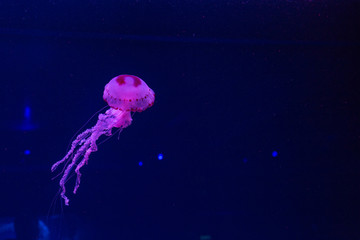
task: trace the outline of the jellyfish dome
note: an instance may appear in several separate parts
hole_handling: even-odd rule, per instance
[[[130,75],[121,75],[112,79],[105,87],[103,98],[108,104],[111,108],[118,109],[124,111],[141,112],[153,105],[155,96],[154,92],[148,86],[143,80],[138,77]]]
[[[65,200],[65,205],[69,205],[69,200],[66,195],[66,190],[65,185],[68,180],[72,170],[75,168],[76,178],[76,182],[73,192],[75,195],[80,184],[81,175],[80,171],[81,167],[88,163],[88,160],[91,153],[97,151],[97,146],[96,142],[101,135],[111,136],[113,127],[123,129],[130,125],[132,121],[131,112],[141,112],[150,107],[154,104],[155,94],[141,78],[131,75],[120,75],[110,80],[110,81],[105,87],[103,95],[103,99],[107,102],[110,108],[103,114],[99,114],[97,123],[91,128],[86,130],[77,136],[75,140],[72,143],[70,149],[63,159],[57,162],[51,167],[51,171],[55,171],[60,164],[64,163],[63,174],[60,180],[60,196]]]

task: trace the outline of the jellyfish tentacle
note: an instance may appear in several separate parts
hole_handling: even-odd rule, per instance
[[[96,142],[101,135],[106,135],[110,137],[112,129],[118,121],[118,118],[122,116],[122,111],[118,110],[116,111],[117,115],[113,113],[115,112],[107,110],[105,114],[100,114],[97,122],[95,126],[89,129],[82,133],[73,141],[72,146],[70,150],[62,160],[57,163],[53,165],[55,171],[57,166],[66,160],[71,154],[75,153],[71,160],[71,163],[67,165],[63,175],[60,181],[61,192],[61,196],[65,201],[65,205],[68,205],[69,201],[68,197],[65,195],[66,191],[65,185],[69,175],[72,168],[76,165],[75,172],[77,175],[74,189],[72,190],[75,195],[81,183],[81,175],[80,168],[87,164],[91,153],[97,151],[97,146]],[[81,155],[83,157],[80,162]],[[76,147],[81,146],[78,148]]]
[[[132,121],[130,111],[124,111],[117,109],[112,108],[107,110],[104,114],[99,115],[97,123],[91,128],[86,130],[77,136],[75,140],[72,142],[71,147],[66,156],[59,161],[54,164],[51,169],[53,171],[61,164],[65,162],[63,173],[59,183],[61,190],[60,196],[64,199],[65,205],[69,205],[69,199],[66,195],[66,184],[69,178],[71,170],[75,167],[76,178],[73,193],[76,194],[81,182],[81,174],[80,170],[83,166],[87,164],[91,153],[97,151],[97,146],[96,142],[101,135],[112,136],[112,128],[118,128],[122,129],[130,125]]]
[[[52,165],[51,170],[53,173],[57,168],[60,164],[61,164],[66,160],[68,159],[71,154],[73,154],[74,151],[78,145],[82,145],[83,144],[82,141],[87,138],[86,135],[90,133],[92,134],[92,129],[87,129],[82,133],[78,135],[76,139],[72,142],[71,147],[71,148],[66,155],[66,156],[59,161]]]
[[[68,205],[69,200],[65,194],[66,193],[66,189],[65,185],[67,181],[69,174],[72,168],[76,165],[77,161],[81,156],[85,150],[86,149],[87,149],[89,144],[90,144],[88,140],[77,150],[77,152],[73,158],[72,159],[71,163],[67,166],[61,179],[60,180],[61,193],[61,197],[65,200],[65,205]]]
[[[107,135],[107,134],[110,130],[110,134],[111,136],[111,129],[109,130],[106,130],[106,129],[96,134],[91,135],[88,140],[90,145],[85,152],[83,159],[79,162],[75,170],[75,171],[77,175],[75,186],[73,192],[75,195],[76,193],[78,188],[79,188],[81,180],[81,174],[80,170],[85,164],[87,165],[88,164],[88,160],[90,156],[91,153],[97,151],[97,146],[96,142],[100,136],[104,134]],[[95,125],[94,128],[98,126],[96,125]]]

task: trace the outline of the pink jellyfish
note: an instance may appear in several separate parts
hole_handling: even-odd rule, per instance
[[[75,166],[75,172],[77,176],[75,186],[73,192],[75,195],[80,183],[81,174],[80,171],[81,167],[88,163],[88,160],[91,153],[97,151],[97,147],[96,142],[101,135],[111,136],[112,132],[112,128],[118,128],[122,129],[127,127],[132,123],[131,112],[140,112],[152,106],[155,99],[155,95],[152,89],[150,89],[144,81],[138,77],[130,75],[119,75],[111,80],[105,87],[103,95],[103,99],[107,102],[110,107],[104,114],[99,114],[97,124],[78,135],[71,145],[70,149],[64,158],[52,165],[51,170],[52,172],[56,170],[59,165],[65,162],[62,176],[59,184],[61,188],[61,197],[65,200],[65,205],[69,205],[69,198],[65,195],[66,191],[65,185],[69,177],[71,171]]]

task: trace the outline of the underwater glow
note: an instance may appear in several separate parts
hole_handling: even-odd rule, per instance
[[[161,154],[158,154],[158,160],[162,160],[163,158],[163,154],[159,153]]]
[[[17,130],[26,131],[30,131],[34,130],[38,128],[38,125],[33,123],[32,118],[31,120],[32,109],[29,104],[26,104],[24,108],[22,109],[23,115],[23,117],[20,122],[14,124],[14,128]]]
[[[277,151],[273,151],[272,154],[273,157],[279,156],[278,155]]]
[[[132,121],[131,112],[141,112],[153,105],[155,98],[155,94],[142,79],[131,75],[120,75],[110,80],[110,81],[105,87],[103,95],[103,99],[107,102],[110,107],[104,114],[99,114],[97,124],[93,127],[86,130],[77,136],[75,140],[72,142],[71,147],[66,156],[51,166],[51,172],[55,171],[60,164],[64,163],[63,174],[60,180],[61,196],[65,200],[65,205],[69,205],[69,198],[65,195],[66,191],[65,185],[71,175],[71,171],[74,167],[77,176],[75,186],[73,192],[75,195],[80,183],[81,174],[80,171],[81,167],[88,163],[88,160],[91,153],[97,151],[97,146],[96,142],[101,135],[110,136],[112,135],[112,128],[118,128],[122,129],[128,127]]]
[[[31,115],[31,108],[28,106],[26,106],[24,110],[24,115],[25,119],[29,120]]]
[[[24,151],[25,156],[26,155],[30,155],[31,153],[31,151],[27,149],[27,150]]]
[[[144,165],[142,164],[144,163],[140,161],[138,164],[140,166]]]

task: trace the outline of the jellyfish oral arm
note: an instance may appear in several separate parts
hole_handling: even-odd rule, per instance
[[[71,170],[75,167],[75,172],[77,176],[75,186],[73,192],[75,195],[80,184],[81,173],[80,172],[81,167],[88,163],[88,160],[91,153],[97,151],[97,146],[96,142],[101,135],[111,136],[112,132],[112,128],[125,128],[131,124],[132,120],[130,111],[124,111],[113,108],[109,108],[104,114],[100,114],[97,122],[95,126],[91,128],[86,130],[77,136],[75,140],[72,142],[71,147],[67,154],[59,161],[52,165],[51,170],[52,172],[56,170],[58,166],[65,162],[63,171],[63,175],[60,180],[61,193],[60,194],[65,201],[65,205],[69,205],[69,198],[65,195],[66,191],[65,185],[69,178]]]

